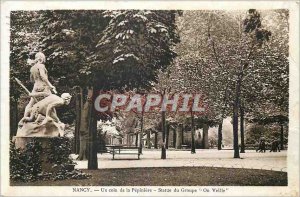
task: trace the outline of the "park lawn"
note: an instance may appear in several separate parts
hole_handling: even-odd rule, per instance
[[[45,180],[47,181],[26,182],[28,183],[20,182],[11,182],[11,186],[287,186],[287,173],[274,171],[249,169],[225,168],[201,167],[168,167],[164,168],[136,168],[114,169],[84,170],[81,171],[93,175],[89,179],[77,180],[72,179],[55,181]]]

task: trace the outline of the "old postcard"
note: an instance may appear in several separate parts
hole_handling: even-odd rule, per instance
[[[6,196],[299,196],[299,1],[113,1],[8,1],[1,1],[1,183],[1,195]]]

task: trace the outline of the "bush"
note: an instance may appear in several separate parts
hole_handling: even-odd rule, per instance
[[[41,158],[40,156],[42,152],[42,148],[41,144],[34,139],[32,141],[27,144],[25,150],[18,149],[16,148],[14,143],[12,141],[10,144],[10,178],[13,180],[29,181],[33,181],[37,179],[38,178],[38,174],[41,173]]]
[[[70,158],[70,154],[72,153],[71,147],[72,148],[71,142],[68,138],[62,137],[56,137],[50,139],[49,146],[50,147],[48,151],[46,152],[47,156],[47,162],[52,163],[54,167],[55,166],[61,166],[62,168],[66,168],[66,166],[72,164],[77,164]]]
[[[49,149],[43,149],[41,145],[34,137],[32,141],[27,144],[24,150],[16,148],[14,143],[11,141],[10,148],[10,176],[11,180],[18,181],[25,181],[23,182],[31,181],[53,179],[51,180],[75,179],[84,179],[89,177],[90,175],[83,173],[78,170],[70,169],[70,166],[77,164],[70,158],[71,150],[71,142],[68,138],[64,137],[56,138],[51,138],[49,142]],[[47,162],[51,164],[53,168],[57,167],[58,171],[50,172],[42,171],[42,162]],[[43,153],[47,157],[43,157],[47,161],[42,161],[41,156]]]

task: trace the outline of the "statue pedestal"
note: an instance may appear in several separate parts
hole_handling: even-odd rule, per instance
[[[40,138],[47,137],[56,137],[61,136],[61,138],[64,134],[65,124],[63,123],[59,123],[52,121],[51,121],[44,124],[38,124],[34,122],[28,122],[23,124],[22,127],[18,128],[16,137],[17,136],[20,137],[42,137]]]
[[[41,151],[41,155],[39,155],[39,156],[41,160],[41,166],[42,172],[56,172],[63,168],[61,168],[61,166],[52,167],[54,166],[54,163],[50,163],[48,160],[49,151],[51,151],[51,139],[57,138],[59,137],[26,137],[14,136],[13,139],[14,144],[15,142],[15,147],[23,150],[26,149],[26,145],[34,140],[40,144],[42,149]],[[58,153],[54,153],[56,154],[60,154],[59,151]],[[32,153],[35,154],[37,153]]]
[[[51,137],[25,137],[15,136],[14,135],[13,140],[15,144],[16,148],[24,149],[26,148],[26,144],[28,144],[28,143],[33,141],[34,140],[35,140],[40,143],[41,143],[42,148],[45,149],[49,148],[50,138],[53,138]]]

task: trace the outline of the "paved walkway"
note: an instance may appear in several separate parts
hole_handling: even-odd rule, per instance
[[[129,158],[137,158],[137,155],[116,155],[115,158],[121,160],[112,160],[112,155],[108,153],[102,154],[98,154],[98,168],[125,168],[160,167],[179,167],[202,166],[216,167],[237,168],[260,169],[279,171],[287,172],[287,151],[275,152],[257,153],[253,150],[249,150],[244,153],[240,154],[241,159],[233,159],[233,150],[209,150],[197,149],[195,154],[191,154],[190,151],[179,151],[171,150],[167,151],[167,159],[164,160],[160,159],[161,154],[161,150],[147,150],[145,149],[140,157],[140,160],[129,160]],[[77,165],[76,166],[77,169],[87,169],[87,161],[76,161]],[[76,155],[72,155],[73,158],[76,158]]]

